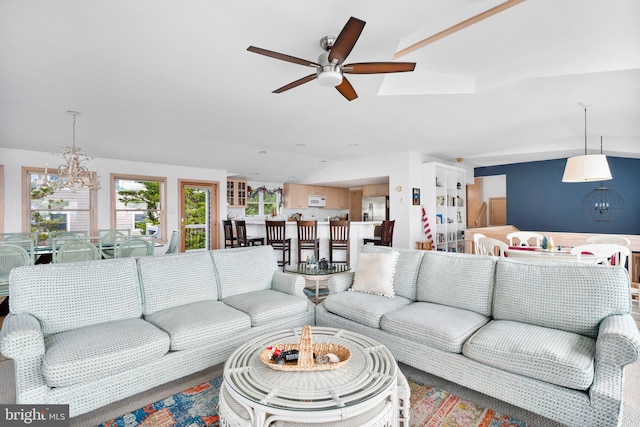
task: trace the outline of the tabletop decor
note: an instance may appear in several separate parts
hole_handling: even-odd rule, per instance
[[[276,345],[265,349],[261,352],[260,357],[261,361],[271,368],[276,370],[289,371],[301,371],[330,370],[339,368],[348,362],[351,356],[350,350],[344,346],[337,344],[328,343],[312,344],[311,326],[306,326],[302,328],[301,340],[299,344],[286,344]],[[297,351],[297,363],[286,362],[286,357],[280,357],[280,353],[295,354],[293,351]]]

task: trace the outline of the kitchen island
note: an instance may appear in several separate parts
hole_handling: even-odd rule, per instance
[[[356,268],[358,255],[363,244],[363,239],[374,237],[374,227],[380,225],[380,222],[366,221],[368,222],[352,221],[350,231],[350,260],[349,264],[352,270]],[[318,237],[320,240],[320,258],[325,258],[329,260],[329,221],[318,221]],[[286,237],[291,239],[291,264],[298,263],[297,254],[297,223],[294,221],[286,221]],[[266,237],[265,221],[260,219],[254,219],[246,218],[247,235],[254,237]],[[334,261],[344,261],[344,251],[334,251]],[[303,262],[306,258],[306,254],[311,255],[312,251],[302,251]]]

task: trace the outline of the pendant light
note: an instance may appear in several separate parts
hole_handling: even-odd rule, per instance
[[[602,181],[599,187],[592,190],[584,197],[581,203],[581,209],[584,215],[590,220],[600,222],[612,221],[619,217],[623,212],[624,204],[624,198],[614,190],[604,187]],[[600,146],[602,155],[602,135]]]
[[[585,119],[585,147],[584,145],[585,154],[568,158],[563,175],[562,182],[587,182],[611,180],[612,176],[608,164],[606,157],[602,154],[587,154],[587,107],[591,105],[587,103],[580,103],[584,107]]]

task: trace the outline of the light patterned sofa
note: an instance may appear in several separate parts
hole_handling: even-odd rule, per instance
[[[155,386],[223,362],[238,345],[261,333],[286,326],[302,326],[314,323],[314,306],[303,293],[304,281],[302,277],[283,273],[278,266],[272,246],[253,247],[139,258],[130,258],[25,267],[13,270],[10,279],[10,314],[5,318],[0,336],[0,353],[15,360],[17,403],[69,404],[72,417]]]
[[[621,422],[624,365],[640,361],[640,333],[630,314],[629,276],[624,268],[569,263],[500,259],[483,256],[365,246],[362,253],[399,251],[393,282],[393,298],[361,292],[349,292],[354,274],[336,275],[329,280],[330,295],[316,309],[316,325],[343,328],[362,333],[385,344],[399,361],[568,425],[577,426],[616,426]]]

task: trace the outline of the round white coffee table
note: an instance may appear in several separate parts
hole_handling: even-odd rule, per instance
[[[259,355],[266,347],[276,344],[299,343],[302,328],[295,328],[268,333],[250,342],[244,344],[234,351],[225,364],[219,402],[220,421],[222,426],[294,426],[320,424],[334,426],[399,425],[408,425],[409,390],[406,380],[398,368],[395,359],[387,348],[378,342],[363,335],[341,329],[324,327],[312,327],[312,342],[317,343],[325,342],[339,344],[349,348],[352,358],[344,365],[336,369],[321,371],[282,371],[271,369],[261,361]]]

